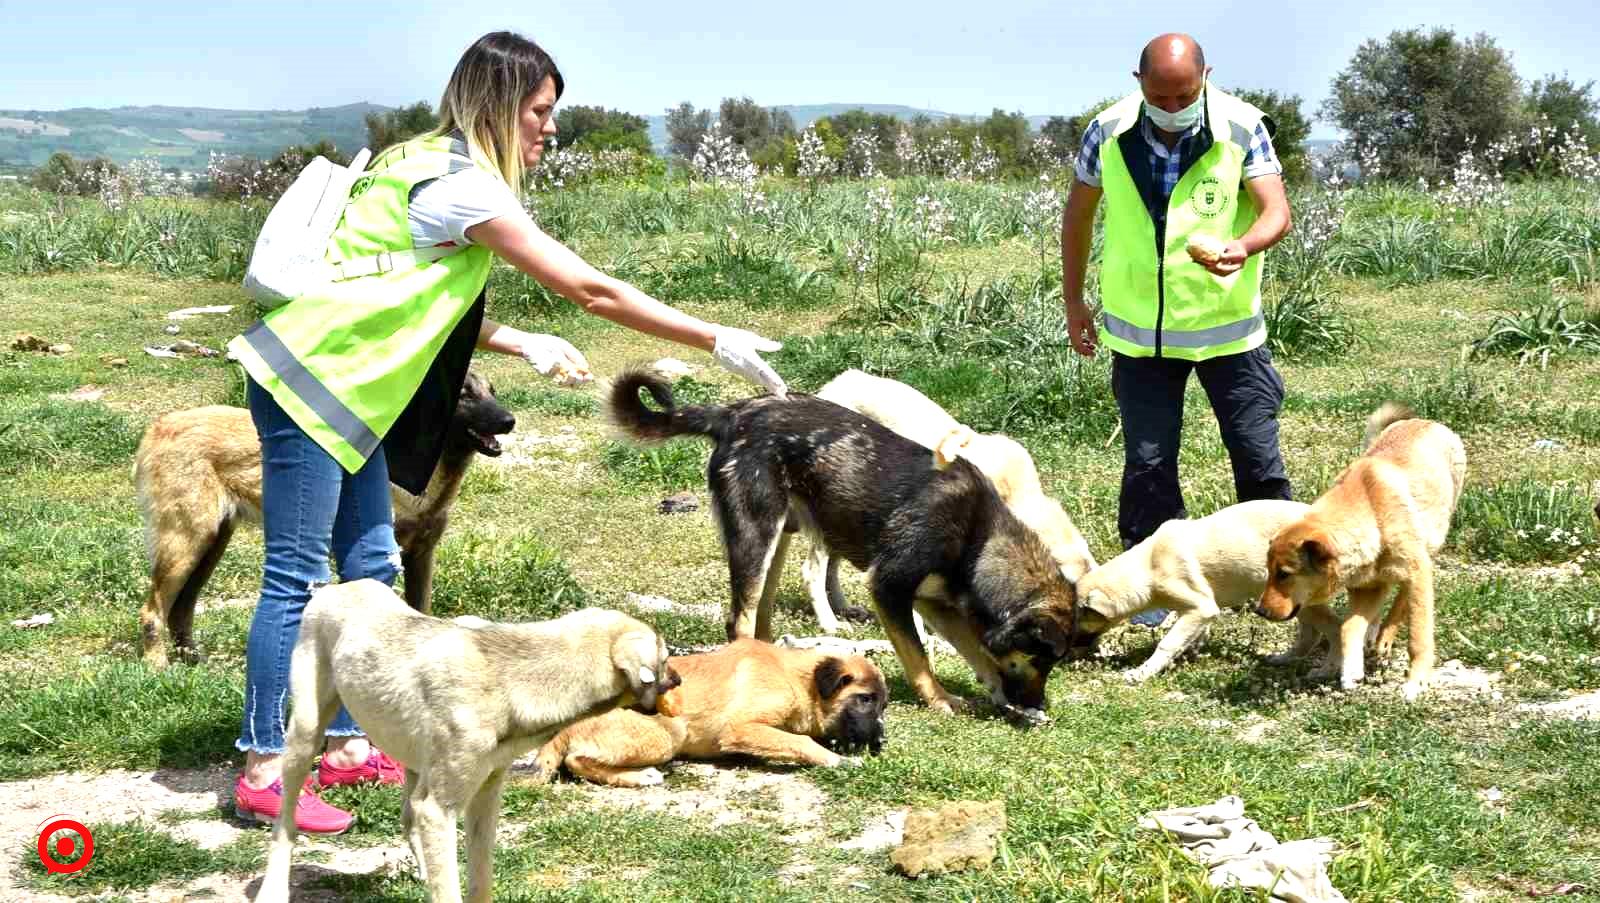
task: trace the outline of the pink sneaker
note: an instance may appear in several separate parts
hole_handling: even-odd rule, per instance
[[[321,800],[311,788],[308,782],[297,798],[295,820],[298,831],[314,834],[339,834],[351,826],[354,816]],[[235,786],[235,814],[243,820],[274,823],[281,811],[283,788],[280,778],[264,789],[249,789],[241,775]]]
[[[404,783],[404,767],[380,751],[373,749],[364,763],[351,768],[332,767],[324,754],[318,768],[317,779],[320,786],[327,787],[375,782],[381,784],[399,785]]]

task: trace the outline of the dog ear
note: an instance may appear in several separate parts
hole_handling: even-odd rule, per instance
[[[999,656],[1015,651],[1030,653],[1048,648],[1056,658],[1065,657],[1071,649],[1068,635],[1054,619],[1037,611],[1028,611],[1020,614],[988,631],[983,638],[988,649]]]
[[[852,682],[854,678],[848,671],[843,661],[838,658],[829,656],[818,663],[813,675],[813,680],[820,697],[826,699],[833,697],[837,692]]]
[[[1302,568],[1318,575],[1322,575],[1333,556],[1330,548],[1324,540],[1314,537],[1303,540],[1298,550],[1299,557]]]

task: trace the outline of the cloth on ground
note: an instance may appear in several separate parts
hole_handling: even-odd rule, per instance
[[[1326,870],[1337,844],[1327,837],[1282,843],[1245,815],[1243,799],[1228,795],[1208,805],[1167,809],[1148,813],[1137,822],[1141,828],[1165,831],[1177,840],[1187,856],[1210,869],[1209,882],[1217,888],[1236,886],[1267,889],[1273,898],[1296,903],[1343,903],[1346,899],[1331,883]]]

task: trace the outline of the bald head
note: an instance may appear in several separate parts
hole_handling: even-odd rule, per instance
[[[1203,73],[1205,66],[1203,50],[1192,36],[1179,33],[1168,33],[1159,36],[1151,41],[1142,49],[1136,74],[1142,76],[1157,71],[1169,77],[1194,73]]]
[[[1168,113],[1176,113],[1190,107],[1200,97],[1208,70],[1204,61],[1203,51],[1193,38],[1185,34],[1169,33],[1158,37],[1147,44],[1140,56],[1140,68],[1135,73],[1148,108],[1157,108]]]

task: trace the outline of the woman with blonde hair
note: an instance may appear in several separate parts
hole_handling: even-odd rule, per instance
[[[329,581],[330,554],[342,580],[373,578],[392,584],[399,572],[388,483],[419,494],[429,481],[473,348],[521,356],[543,375],[571,383],[593,379],[583,354],[560,337],[524,332],[483,318],[483,289],[496,256],[587,311],[638,331],[709,351],[719,364],[780,396],[785,383],[759,356],[780,346],[751,332],[701,321],[597,270],[538,228],[521,205],[520,187],[556,129],[553,112],[565,84],[551,57],[535,43],[513,33],[496,31],[475,41],[458,62],[440,102],[440,126],[432,133],[382,150],[358,181],[326,254],[337,278],[266,315],[228,345],[248,373],[248,402],[261,442],[265,560],[260,601],[249,630],[244,720],[238,748],[246,752],[245,768],[235,785],[236,813],[245,818],[271,822],[279,812],[289,660],[305,605],[315,587]],[[372,747],[346,712],[333,721],[316,778],[322,786],[402,780],[401,767]],[[311,793],[302,793],[295,814],[300,831],[338,834],[354,819]]]

